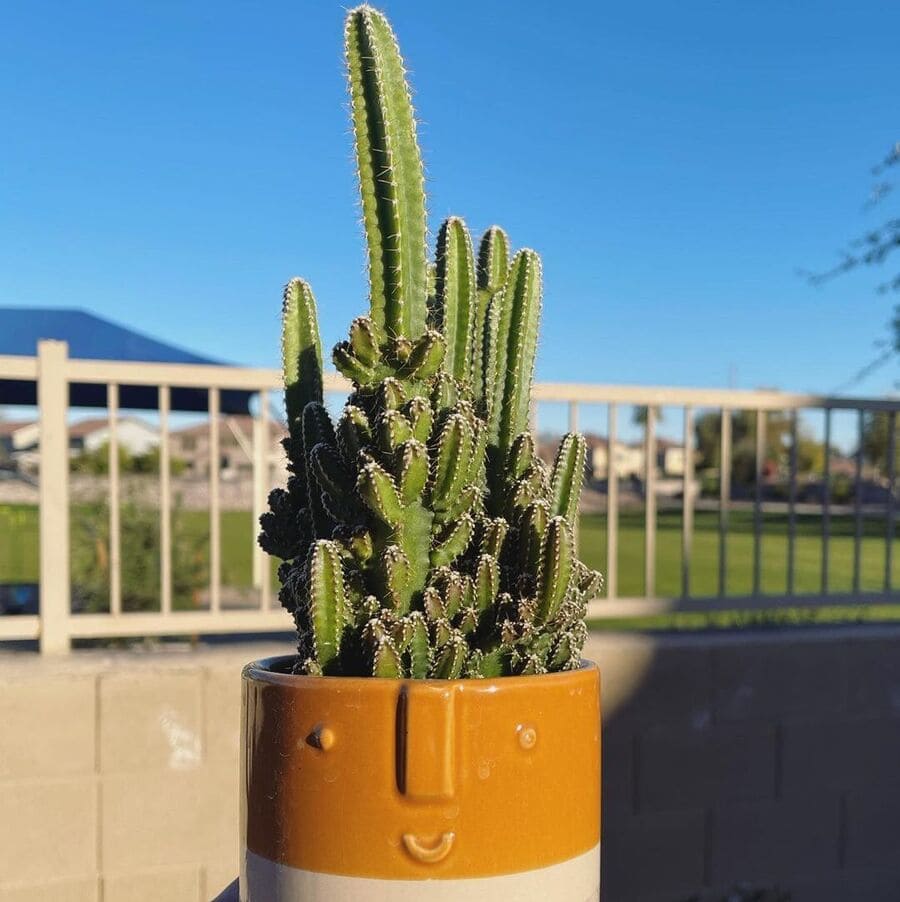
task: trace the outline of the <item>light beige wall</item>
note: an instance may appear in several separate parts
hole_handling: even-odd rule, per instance
[[[246,657],[276,650],[237,646],[227,650],[157,654],[79,652],[56,661],[30,654],[0,656],[0,901],[49,900],[56,902],[195,902],[212,898],[237,872],[237,755],[239,739],[240,666]]]
[[[674,902],[741,881],[790,889],[793,902],[891,902],[900,896],[900,791],[894,788],[900,751],[900,629],[859,628],[699,638],[592,637],[588,653],[602,664],[604,687],[604,902]],[[288,650],[288,645],[240,646],[164,653],[77,653],[56,661],[29,653],[0,655],[0,901],[5,902],[209,902],[237,871],[237,763],[240,665],[248,659]]]

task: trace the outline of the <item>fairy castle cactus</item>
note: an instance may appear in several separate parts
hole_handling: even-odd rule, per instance
[[[534,250],[511,252],[507,235],[496,226],[484,233],[476,252],[463,220],[453,216],[440,226],[433,264],[428,262],[423,171],[403,60],[386,18],[367,5],[348,14],[345,41],[362,210],[368,247],[369,313],[352,322],[348,338],[333,349],[333,365],[353,383],[353,391],[335,424],[323,404],[322,358],[313,293],[304,281],[294,278],[284,290],[283,351],[289,478],[287,489],[273,491],[261,523],[260,545],[282,561],[280,598],[299,628],[298,673],[449,678],[543,673],[577,667],[585,637],[585,605],[599,587],[600,577],[577,559],[573,532],[585,462],[585,439],[573,433],[564,437],[552,469],[539,460],[529,430],[531,391],[541,303],[541,264]]]

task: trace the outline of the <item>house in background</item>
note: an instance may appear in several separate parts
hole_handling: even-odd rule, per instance
[[[35,473],[39,467],[39,447],[40,429],[38,421],[20,421],[16,422],[0,422],[0,447],[16,468],[24,472]],[[117,421],[117,439],[119,446],[131,456],[143,456],[159,446],[159,437],[157,429],[146,421],[138,417],[122,416]],[[69,452],[71,457],[99,450],[109,443],[109,421],[105,418],[88,418],[71,423],[69,427]]]
[[[159,435],[156,428],[139,417],[122,416],[118,418],[116,426],[117,440],[120,447],[133,457],[145,455],[159,446]],[[99,450],[109,443],[109,424],[107,418],[94,418],[77,421],[69,426],[69,442],[70,454],[75,455]]]
[[[8,459],[16,462],[16,455],[28,449],[36,447],[38,436],[38,425],[36,421],[0,421],[0,459]]]
[[[644,449],[642,444],[615,441],[610,452],[610,443],[606,437],[593,434],[586,434],[588,471],[593,481],[605,481],[608,477],[610,456],[612,452],[616,472],[620,479],[642,478],[644,473]]]
[[[684,446],[681,441],[675,441],[660,437],[656,442],[657,472],[664,477],[683,477],[685,470],[685,461]]]
[[[223,416],[219,429],[219,470],[223,479],[251,478],[253,463],[253,418],[245,415]],[[209,424],[204,422],[171,432],[171,455],[184,463],[186,475],[197,478],[208,478],[210,469],[210,449]],[[287,434],[285,426],[278,421],[269,420],[269,443],[267,454],[271,470],[275,472],[285,471],[285,454],[280,442]]]

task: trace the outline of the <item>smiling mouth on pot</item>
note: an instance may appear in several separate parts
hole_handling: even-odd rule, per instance
[[[452,832],[444,832],[436,843],[427,844],[421,840],[414,834],[406,833],[402,836],[403,845],[410,856],[421,863],[434,864],[444,860],[450,852],[456,835]]]

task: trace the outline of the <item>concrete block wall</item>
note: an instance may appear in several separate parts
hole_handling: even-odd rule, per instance
[[[248,649],[143,655],[78,653],[59,660],[41,659],[32,654],[0,657],[0,901],[5,902],[146,902],[196,902],[212,898],[237,874],[238,770],[240,667]]]
[[[679,902],[692,896],[713,900],[737,882],[788,889],[794,902],[898,902],[900,894],[900,782],[900,628],[858,628],[685,637],[593,636],[588,651],[603,669],[604,731],[603,902]],[[208,902],[237,874],[239,674],[245,660],[286,651],[286,644],[161,652],[80,652],[53,661],[27,653],[0,655],[0,902]]]
[[[608,637],[592,642],[592,652],[605,666],[603,895],[605,902],[672,902],[693,897],[719,900],[735,884],[789,891],[793,902],[898,902],[900,896],[900,632],[895,628],[856,627],[676,638]]]

